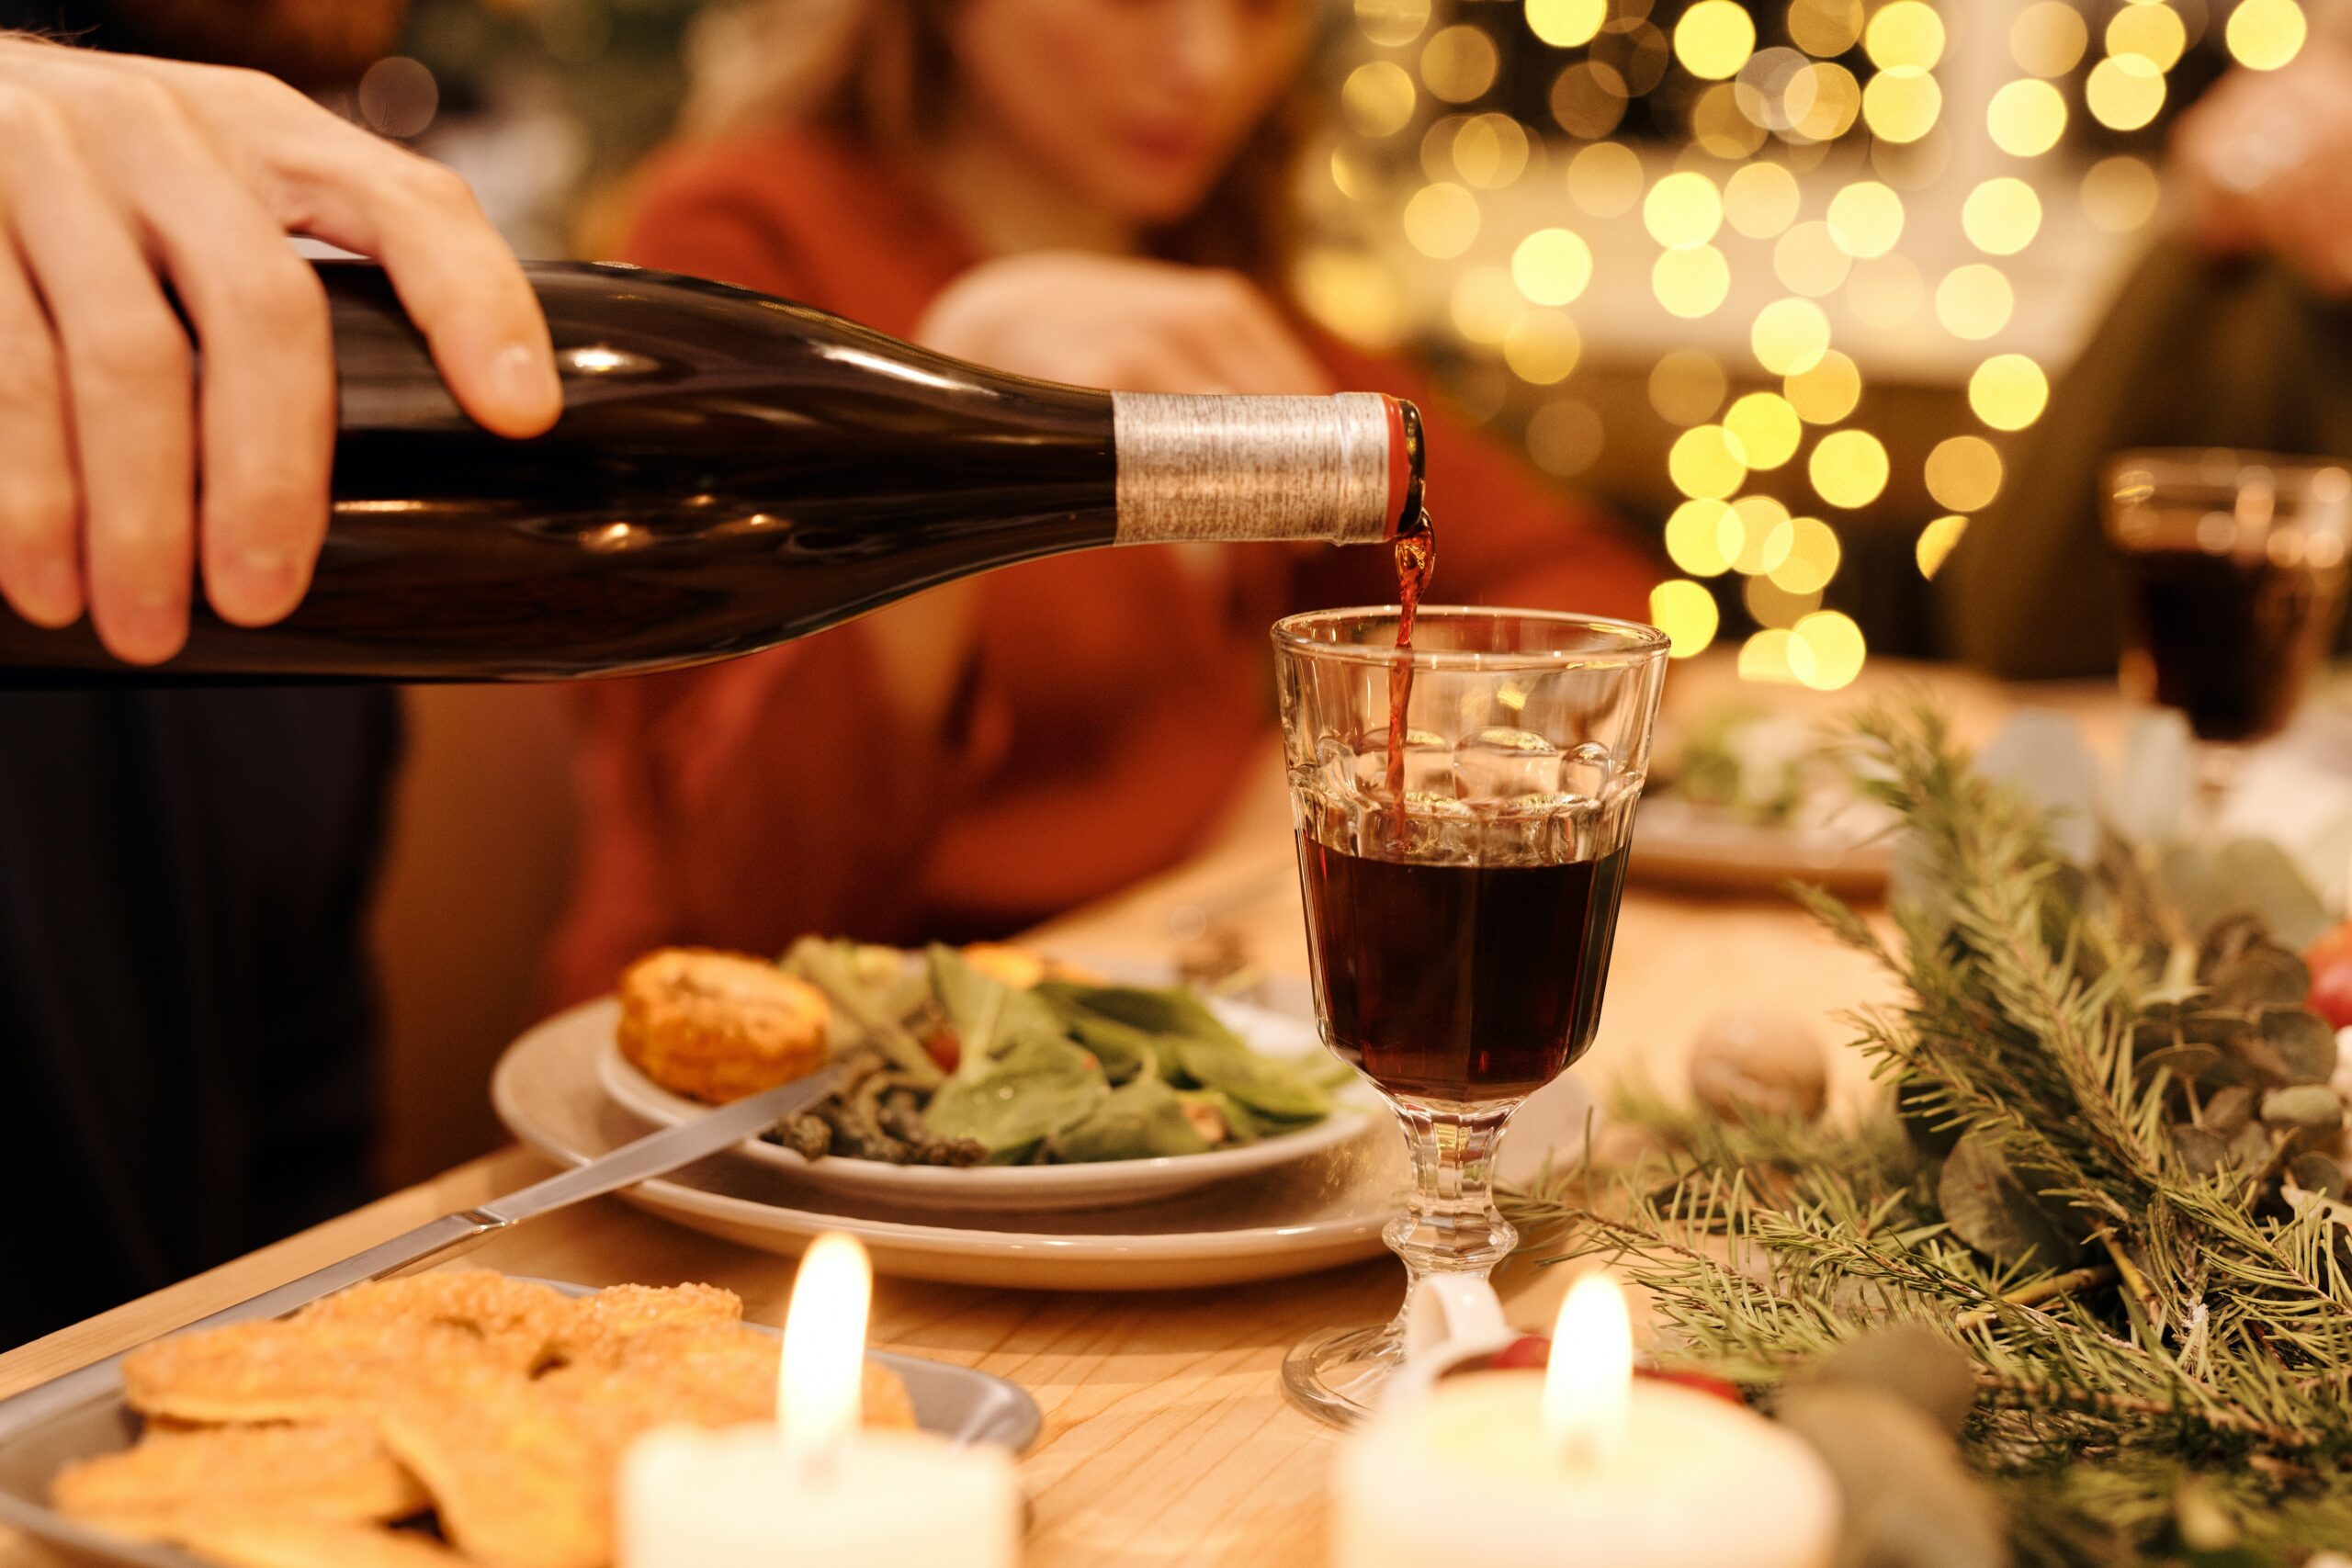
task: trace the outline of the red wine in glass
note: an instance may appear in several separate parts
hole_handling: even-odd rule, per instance
[[[1301,836],[1308,937],[1329,1043],[1334,1052],[1395,1097],[1465,1105],[1516,1100],[1548,1084],[1588,1049],[1600,1016],[1625,870],[1626,851],[1551,863],[1487,865],[1372,859]]]
[[[2180,548],[2126,551],[2120,557],[2133,637],[2125,655],[2125,682],[2136,696],[2180,710],[2199,739],[2243,743],[2282,729],[2297,705],[2309,671],[2324,653],[2340,609],[2340,589],[2324,574],[2255,557]]]
[[[1404,804],[1407,728],[1413,673],[1408,657],[1417,613],[1433,572],[1436,548],[1433,524],[1425,506],[1415,520],[1402,526],[1393,543],[1398,577],[1400,613],[1395,644],[1399,655],[1390,668],[1388,682],[1389,719],[1386,758],[1388,793],[1401,812]]]

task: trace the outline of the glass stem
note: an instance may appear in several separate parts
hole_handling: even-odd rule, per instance
[[[1494,1205],[1491,1190],[1493,1164],[1503,1130],[1515,1104],[1480,1107],[1474,1111],[1444,1109],[1398,1099],[1394,1104],[1406,1134],[1415,1178],[1406,1213],[1390,1223],[1384,1233],[1388,1245],[1404,1260],[1412,1282],[1429,1274],[1487,1275],[1515,1247],[1517,1234]]]

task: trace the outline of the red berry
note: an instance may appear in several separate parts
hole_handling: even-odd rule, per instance
[[[1537,1335],[1524,1335],[1494,1354],[1487,1364],[1493,1370],[1541,1370],[1548,1366],[1552,1343],[1547,1337]]]
[[[1642,1367],[1636,1369],[1636,1375],[1653,1381],[1678,1385],[1743,1406],[1746,1402],[1736,1387],[1729,1382],[1707,1373],[1690,1370]]]
[[[2352,1025],[2352,953],[2322,966],[2316,966],[2306,1004],[2324,1019],[2331,1027],[2340,1029]]]

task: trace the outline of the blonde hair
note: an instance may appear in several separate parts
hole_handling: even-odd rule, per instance
[[[956,65],[947,40],[948,9],[959,0],[748,0],[703,15],[687,46],[689,89],[679,123],[687,136],[727,136],[777,124],[813,124],[854,138],[886,158],[911,161],[936,133],[953,88]],[[1285,291],[1293,236],[1291,183],[1295,158],[1312,123],[1312,100],[1302,84],[1292,88],[1254,130],[1197,210],[1147,237],[1151,253],[1166,260],[1238,270],[1272,290]]]

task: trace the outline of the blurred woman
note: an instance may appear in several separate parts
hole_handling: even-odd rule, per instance
[[[794,298],[961,357],[1056,380],[1142,392],[1313,393],[1369,388],[1427,400],[1415,377],[1313,331],[1284,297],[1289,182],[1306,119],[1311,0],[793,0],[744,12],[707,57],[688,133],[645,177],[624,257]],[[1241,546],[1102,552],[1028,565],[936,591],[789,649],[707,670],[597,685],[586,694],[583,873],[557,959],[566,993],[594,993],[639,949],[674,940],[772,950],[808,930],[898,942],[1017,929],[1169,865],[1197,845],[1271,731],[1268,623],[1304,604],[1392,600],[1396,580],[1382,552]],[[1442,529],[1437,597],[1561,604],[1640,616],[1655,573],[1645,558],[1472,432],[1431,420],[1428,490]]]

